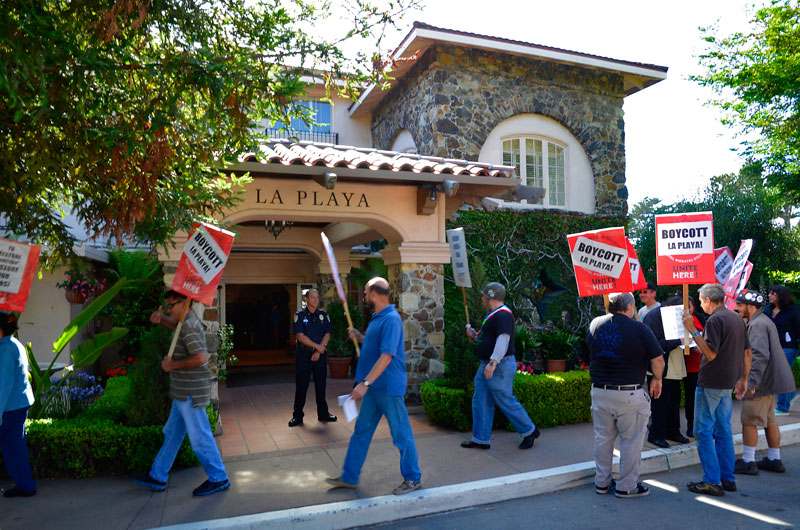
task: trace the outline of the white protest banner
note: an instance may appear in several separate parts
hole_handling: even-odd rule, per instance
[[[321,240],[328,259],[336,290],[339,298],[342,303],[348,325],[348,327],[353,328],[352,320],[349,309],[349,305],[341,280],[338,267],[333,248],[328,238],[324,232],[321,232]],[[354,345],[356,353],[356,357],[360,357],[360,348],[356,337],[351,337],[352,341]]]
[[[36,272],[41,247],[0,238],[0,310],[19,312],[24,312],[33,278]]]
[[[715,271],[717,283],[724,285],[730,275],[733,265],[734,258],[730,249],[728,246],[714,249],[715,257]]]
[[[675,305],[673,306],[661,306],[660,311],[665,336],[665,340],[678,340],[685,337],[685,328],[681,319],[684,312],[684,307],[680,305]]]
[[[735,298],[739,281],[743,271],[745,270],[749,255],[752,249],[753,243],[752,239],[741,240],[740,247],[734,260],[730,274],[724,285],[725,295],[730,298]]]
[[[753,269],[753,265],[751,261],[747,261],[744,269],[741,274],[734,293],[733,297],[726,302],[726,307],[731,310],[735,310],[735,299],[740,293],[744,291]]]
[[[454,279],[456,286],[468,288],[472,287],[469,269],[465,237],[463,228],[457,228],[446,231],[451,250],[451,258],[453,269]]]

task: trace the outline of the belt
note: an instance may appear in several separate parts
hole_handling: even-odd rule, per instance
[[[624,391],[632,391],[637,390],[642,388],[642,384],[630,385],[612,385],[596,384],[592,384],[593,387],[607,390]]]

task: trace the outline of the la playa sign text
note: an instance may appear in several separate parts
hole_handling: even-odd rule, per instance
[[[255,201],[259,204],[279,205],[316,206],[321,206],[347,208],[371,208],[366,193],[362,193],[339,191],[309,191],[300,189],[294,190],[282,190],[278,188],[255,188]]]

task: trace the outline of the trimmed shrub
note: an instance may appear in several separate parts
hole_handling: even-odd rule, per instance
[[[432,423],[456,429],[463,432],[471,429],[472,424],[471,403],[473,390],[472,383],[466,388],[459,385],[454,381],[447,379],[425,381],[421,386],[421,397],[425,415]]]
[[[795,381],[797,387],[800,387],[800,359],[796,359],[794,364],[793,365],[792,369]]]
[[[28,442],[34,474],[37,478],[59,478],[64,477],[81,478],[99,475],[125,475],[148,470],[163,442],[162,425],[131,426],[122,424],[126,418],[135,381],[129,375],[109,379],[104,395],[85,411],[73,419],[63,420],[45,419],[27,421]],[[200,465],[185,437],[175,462],[177,467],[190,467]],[[213,433],[218,417],[218,413],[210,404],[206,409]]]
[[[590,395],[591,383],[588,371],[572,371],[555,374],[532,375],[528,374],[516,374],[514,381],[514,393],[537,426],[545,428],[566,424],[580,423],[591,420],[591,400]],[[473,387],[470,383],[466,388],[446,379],[423,382],[421,389],[423,408],[427,418],[433,423],[462,431],[469,431],[472,426],[471,404],[473,391]],[[505,426],[510,430],[514,430],[498,409],[495,415],[495,427]]]

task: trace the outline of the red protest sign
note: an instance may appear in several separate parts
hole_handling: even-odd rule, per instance
[[[33,278],[36,272],[41,247],[0,238],[0,310],[19,312],[23,312],[26,306]]]
[[[628,259],[628,251],[624,228],[616,227],[567,235],[578,289],[580,297],[606,294],[614,292],[629,291],[633,290]]]
[[[732,267],[729,276],[724,284],[725,295],[730,298],[734,298],[738,291],[737,289],[743,272],[745,271],[749,255],[752,249],[753,243],[751,238],[746,240],[742,240],[736,256],[733,261]]]
[[[634,247],[628,238],[626,238],[629,266],[631,272],[632,290],[646,289],[647,285],[639,260]]]
[[[691,213],[657,215],[655,219],[656,231],[657,281],[658,285],[675,285],[709,283],[716,282],[713,240],[713,220],[711,211]]]
[[[724,284],[730,275],[734,260],[732,253],[728,246],[714,249],[715,261],[715,271],[717,283]]]
[[[171,289],[187,296],[205,305],[211,305],[234,241],[235,234],[220,228],[204,223],[194,225],[194,230],[189,236],[185,245]]]

